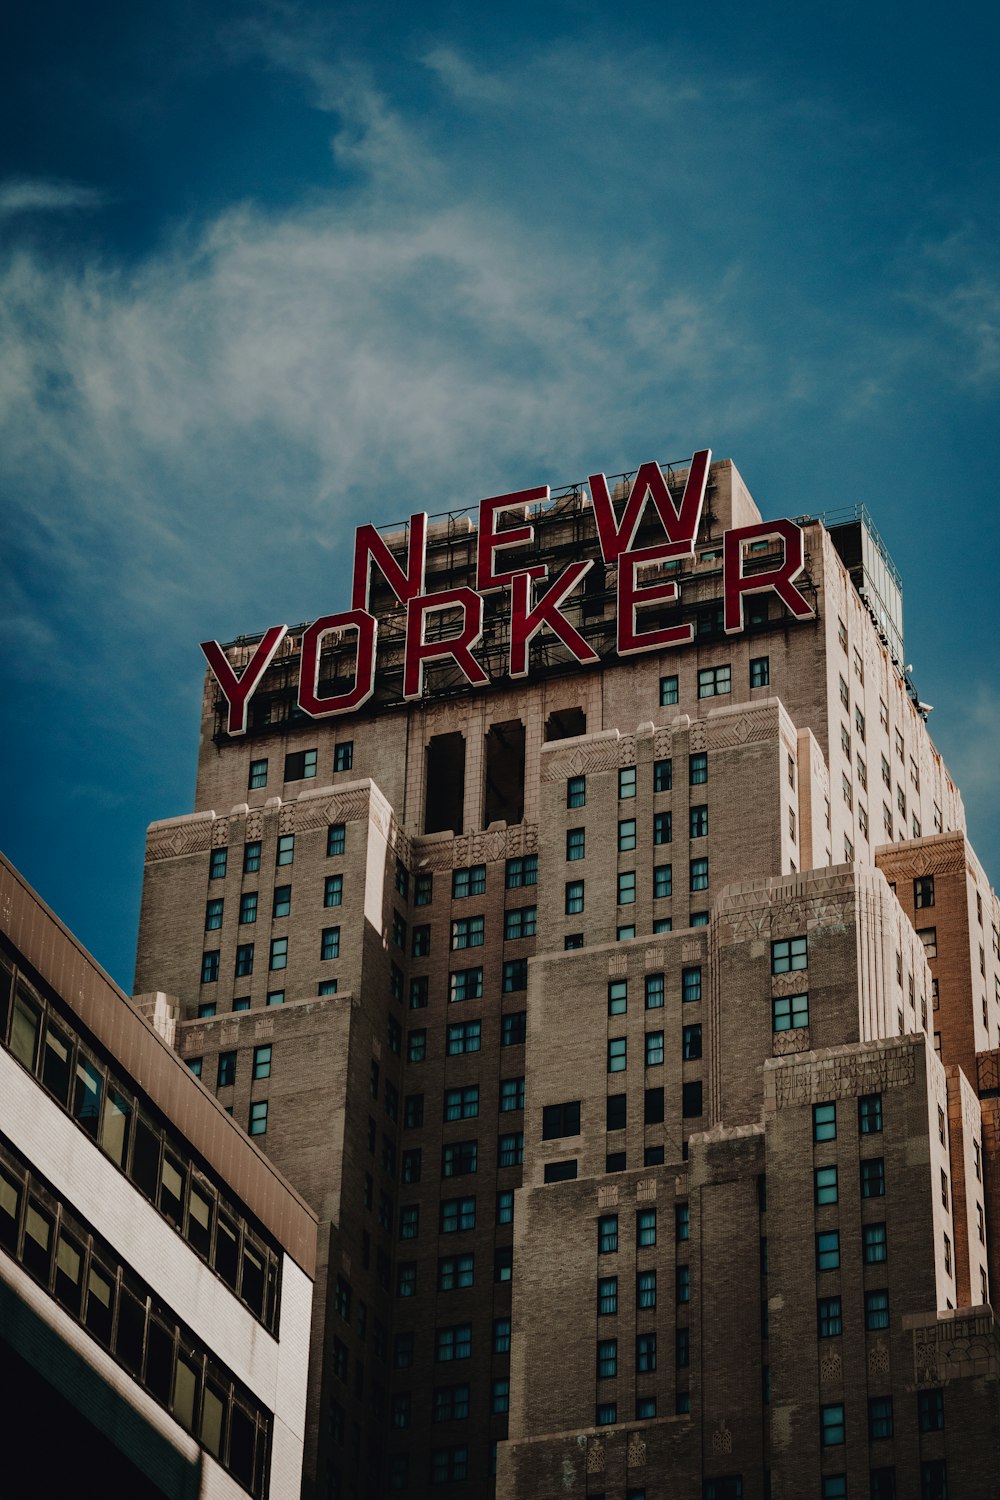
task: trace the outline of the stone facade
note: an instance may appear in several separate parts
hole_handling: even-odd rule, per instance
[[[989,933],[996,903],[965,841],[963,807],[899,668],[820,521],[804,525],[812,621],[791,622],[778,599],[759,596],[742,635],[720,631],[721,529],[758,516],[734,467],[715,464],[697,557],[678,573],[692,645],[619,659],[612,652],[614,570],[572,610],[604,658],[593,670],[572,666],[545,635],[535,642],[529,679],[474,693],[434,668],[428,699],[314,723],[291,710],[299,638],[292,631],[244,740],[221,734],[215,683],[206,681],[195,811],[150,828],[136,987],[178,997],[177,1045],[244,1126],[268,1103],[261,1145],[317,1211],[321,1224],[306,1453],[307,1495],[345,1497],[432,1493],[525,1500],[568,1495],[667,1500],[856,1495],[936,1495],[943,1462],[971,1500],[994,1493],[958,1448],[984,1422],[995,1443],[998,1414],[991,1310],[998,1119],[981,1120],[977,1054],[1000,1042]],[[474,535],[455,523],[432,530],[428,587],[469,582]],[[553,561],[594,551],[586,515],[566,500],[544,531]],[[941,972],[903,885],[933,872],[939,891]],[[960,1316],[976,1330],[933,1380],[914,1377],[915,1342],[943,1349]],[[489,615],[485,657],[503,644],[503,619]],[[383,613],[390,674],[400,611]],[[266,1031],[271,1076],[253,1077]]]

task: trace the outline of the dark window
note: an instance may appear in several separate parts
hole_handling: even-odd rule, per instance
[[[338,744],[335,749],[334,766],[334,771],[338,772],[353,769],[353,741],[346,741]]]
[[[543,1127],[542,1136],[543,1140],[579,1135],[581,1126],[581,1111],[580,1100],[545,1106],[543,1110]]]
[[[693,1081],[682,1084],[682,1113],[685,1118],[701,1117],[703,1111],[702,1098],[702,1081]]]
[[[627,1121],[627,1096],[624,1092],[607,1096],[606,1105],[606,1129],[610,1131],[625,1129]]]
[[[935,1388],[917,1392],[918,1427],[921,1432],[939,1431],[944,1429],[944,1388]]]
[[[284,768],[284,782],[315,778],[317,771],[317,749],[305,750],[286,754]]]

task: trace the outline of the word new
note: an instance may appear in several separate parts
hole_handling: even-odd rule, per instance
[[[375,691],[378,620],[368,609],[373,565],[406,610],[402,698],[409,702],[423,697],[425,666],[450,659],[473,688],[487,688],[490,680],[473,652],[483,633],[484,594],[509,589],[510,619],[509,676],[516,679],[528,676],[530,643],[545,629],[552,632],[581,666],[596,664],[598,655],[562,611],[565,604],[595,562],[593,558],[572,562],[551,582],[545,563],[517,566],[505,553],[534,543],[534,528],[527,520],[526,506],[550,500],[548,485],[482,500],[479,510],[475,589],[466,585],[425,593],[428,515],[411,515],[404,567],[371,523],[356,529],[351,609],[318,618],[305,630],[301,643],[298,706],[313,719],[356,712]],[[590,498],[603,562],[617,567],[617,654],[624,656],[690,644],[694,634],[690,622],[642,629],[638,611],[677,602],[676,580],[643,581],[642,575],[656,565],[693,556],[709,473],[711,449],[694,453],[679,505],[673,499],[657,462],[641,464],[619,521],[604,473],[590,476]],[[801,528],[781,518],[727,531],[723,539],[724,631],[732,635],[744,629],[743,600],[748,595],[774,591],[795,619],[811,618],[815,611],[794,584],[805,566]],[[249,704],[288,630],[281,624],[267,630],[238,678],[218,641],[203,642],[201,648],[228,704],[227,731],[231,737],[246,733]],[[356,632],[356,660],[352,685],[345,692],[319,694],[320,654],[325,637],[344,630]],[[744,576],[748,546],[775,538],[783,544],[783,558],[776,567]],[[634,550],[632,546],[646,502],[651,502],[662,524],[666,541]],[[445,639],[427,639],[428,623],[445,610],[458,613],[458,629]],[[501,516],[520,508],[523,524],[500,526]]]

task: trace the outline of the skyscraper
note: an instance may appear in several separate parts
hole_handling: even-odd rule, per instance
[[[358,535],[351,610],[207,650],[195,811],[150,827],[135,987],[176,996],[177,1048],[320,1216],[306,1451],[306,1494],[345,1497],[387,1493],[626,1499],[992,1495],[999,1463],[998,1344],[991,1308],[1000,1017],[1000,911],[966,838],[962,801],[931,741],[903,654],[902,583],[868,513],[764,522],[733,464],[692,461],[485,501],[479,509]]]

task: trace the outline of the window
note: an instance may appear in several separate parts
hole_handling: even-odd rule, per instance
[[[217,930],[221,928],[223,918],[224,902],[222,898],[210,900],[206,904],[205,931]]]
[[[646,1088],[644,1098],[644,1121],[646,1125],[662,1123],[664,1119],[664,1091],[662,1087]]]
[[[440,1233],[445,1234],[462,1232],[474,1229],[476,1221],[476,1200],[474,1196],[442,1200],[440,1207]]]
[[[887,1243],[886,1226],[884,1222],[862,1225],[863,1260],[867,1264],[881,1263],[887,1261]]]
[[[249,790],[259,789],[265,787],[267,783],[268,760],[264,758],[251,761],[249,766],[248,785]]]
[[[417,1029],[409,1032],[407,1036],[407,1060],[412,1063],[423,1062],[426,1058],[426,1042],[427,1034],[425,1029]]]
[[[567,795],[566,804],[568,808],[578,808],[586,805],[586,776],[574,776],[567,779]]]
[[[261,1080],[269,1078],[271,1074],[272,1052],[272,1046],[268,1044],[255,1047],[253,1057],[253,1071],[252,1076],[254,1080]]]
[[[617,1093],[608,1096],[606,1102],[606,1130],[612,1131],[625,1129],[627,1121],[627,1095],[623,1093]]]
[[[481,914],[473,917],[452,920],[451,926],[451,940],[450,945],[452,950],[462,950],[469,947],[482,946],[484,942],[484,918]]]
[[[653,825],[653,843],[658,846],[668,844],[672,841],[672,815],[671,811],[667,811],[654,814]]]
[[[505,868],[505,887],[509,889],[537,885],[538,857],[536,853],[507,860]]]
[[[865,1328],[869,1331],[876,1331],[889,1329],[889,1295],[887,1289],[865,1291]]]
[[[471,999],[478,999],[482,997],[483,991],[483,971],[481,967],[452,972],[449,977],[449,1003],[461,1003]]]
[[[202,959],[201,980],[203,984],[217,982],[219,975],[220,950],[212,950],[203,953]]]
[[[337,959],[340,955],[340,927],[331,927],[323,929],[321,940],[321,960]]]
[[[455,869],[452,874],[452,899],[463,899],[473,895],[480,895],[485,893],[486,887],[486,869],[485,864],[479,864],[471,867]]]
[[[481,1038],[481,1024],[478,1020],[462,1023],[449,1025],[447,1029],[446,1054],[450,1056],[479,1051]]]
[[[523,1165],[523,1132],[515,1132],[502,1135],[498,1138],[498,1149],[497,1164],[499,1168],[518,1166]]]
[[[244,845],[243,866],[244,873],[256,873],[260,871],[262,841],[257,840],[248,842]]]
[[[731,692],[731,668],[728,664],[720,667],[700,669],[698,673],[698,699],[727,694]]]
[[[598,1316],[617,1315],[618,1307],[618,1279],[616,1275],[598,1278]]]
[[[409,1008],[414,1010],[427,1007],[429,996],[429,977],[425,975],[412,978],[410,982],[409,1003]]]
[[[841,1335],[843,1330],[841,1300],[840,1296],[817,1299],[817,1329],[819,1338],[827,1338]]]
[[[414,876],[414,906],[425,906],[431,904],[433,895],[433,874],[429,872],[421,872]]]
[[[431,1455],[430,1478],[432,1484],[447,1484],[464,1480],[468,1477],[468,1448],[464,1445],[433,1449]]]
[[[227,872],[228,854],[228,848],[213,849],[210,858],[210,880],[225,878]]]
[[[514,960],[506,960],[503,965],[502,978],[502,993],[512,993],[526,989],[527,983],[527,959],[516,959]]]
[[[193,1076],[200,1078],[202,1075],[203,1058],[199,1057],[191,1057],[186,1059],[187,1065]]]
[[[816,1271],[825,1271],[837,1269],[840,1263],[839,1230],[817,1232],[815,1239],[816,1243]]]
[[[690,1363],[690,1336],[688,1327],[678,1327],[675,1331],[675,1368],[687,1368]]]
[[[682,1088],[682,1113],[684,1118],[695,1118],[701,1116],[703,1112],[702,1089],[702,1081],[684,1082]]]
[[[315,778],[317,771],[317,749],[312,749],[304,751],[286,753],[284,765],[284,780],[288,782],[303,779],[310,779]]]
[[[869,1436],[872,1441],[890,1439],[893,1435],[893,1413],[891,1396],[879,1396],[868,1399],[868,1414]]]
[[[677,675],[669,675],[659,678],[659,698],[660,706],[668,706],[677,704],[679,700]]]
[[[513,1222],[514,1202],[514,1194],[512,1189],[498,1191],[496,1198],[496,1225],[509,1224]]]
[[[709,862],[707,858],[700,858],[690,861],[690,890],[695,891],[707,890],[709,884]]]
[[[797,994],[799,995],[774,997],[772,1001],[772,1025],[775,1032],[798,1028],[809,1027],[808,994]]]
[[[663,1031],[648,1032],[645,1037],[645,1067],[661,1066],[664,1061],[664,1035]]]
[[[227,1051],[219,1054],[217,1061],[217,1087],[225,1087],[230,1086],[235,1082],[237,1055],[236,1051]]]
[[[324,888],[324,908],[342,905],[343,879],[342,873],[325,877]],[[275,916],[288,914],[287,907],[284,912],[279,913],[277,909],[278,893],[275,892]],[[290,898],[290,887],[282,887],[281,890],[288,893]]]
[[[579,880],[565,883],[565,915],[572,915],[584,912],[585,898],[585,884],[583,880]]]
[[[656,900],[672,896],[672,864],[654,866],[653,896]],[[702,862],[707,866],[707,860]]]
[[[470,1325],[458,1325],[437,1330],[435,1338],[435,1357],[438,1362],[447,1362],[471,1358],[471,1346],[472,1338]]]
[[[840,1404],[821,1406],[821,1443],[823,1447],[839,1445],[845,1443],[845,1407]]]
[[[523,1011],[505,1015],[501,1017],[501,1047],[523,1044],[526,1036],[526,1012]]]
[[[292,865],[294,857],[294,834],[279,836],[276,854],[276,867]]]
[[[393,944],[401,948],[405,948],[407,935],[407,923],[399,911],[393,911],[391,936]]]
[[[505,925],[504,934],[505,940],[514,940],[535,936],[537,911],[535,906],[509,909],[505,914]]]
[[[251,1009],[251,1002],[249,997],[234,998],[232,1005],[233,1012],[241,1012]]]
[[[689,759],[689,785],[695,785],[708,784],[708,761],[707,752],[700,752],[691,755]]]
[[[771,970],[773,975],[804,969],[808,967],[808,957],[807,938],[803,936],[790,939],[774,941],[771,945]]]
[[[581,1110],[580,1101],[571,1101],[566,1103],[544,1106],[543,1111],[543,1124],[542,1139],[547,1140],[579,1135],[581,1127]]]
[[[862,1198],[870,1198],[885,1195],[885,1185],[884,1159],[879,1157],[863,1159],[860,1164],[860,1172],[861,1194]]]
[[[654,762],[654,775],[653,788],[655,794],[672,790],[672,759],[659,759]]]
[[[598,1249],[600,1254],[615,1253],[618,1249],[618,1218],[617,1214],[601,1216],[598,1221]]]
[[[817,1104],[813,1106],[813,1136],[814,1142],[836,1139],[836,1105],[834,1101],[829,1103]]]
[[[479,1089],[477,1084],[448,1089],[444,1092],[443,1116],[445,1121],[452,1121],[479,1116]]]
[[[353,769],[353,741],[346,741],[336,744],[334,760],[334,772],[340,772]]]
[[[617,1421],[617,1403],[613,1402],[598,1403],[595,1412],[595,1426],[614,1425]]]
[[[501,1079],[499,1107],[500,1112],[512,1112],[524,1109],[525,1086],[523,1077]]]
[[[442,1147],[442,1177],[447,1178],[463,1175],[476,1174],[478,1147],[476,1140],[453,1142]]]
[[[618,796],[620,800],[630,799],[636,797],[636,767],[632,766],[619,768],[618,777]]]
[[[343,855],[345,851],[345,841],[346,833],[344,824],[340,823],[328,826],[327,835],[327,857]]]
[[[399,1225],[399,1236],[401,1240],[413,1240],[419,1236],[419,1205],[409,1205],[400,1208]]]
[[[216,1015],[216,1006],[213,1002],[209,1004],[199,1004],[197,1013],[199,1019],[210,1017]]]
[[[696,1060],[702,1057],[702,1029],[700,1024],[684,1026],[682,1032],[682,1058],[687,1061]]]
[[[838,1172],[836,1166],[827,1166],[814,1169],[814,1201],[817,1206],[838,1203]]]
[[[617,1339],[598,1340],[597,1348],[596,1371],[598,1379],[616,1378],[617,1374]]]
[[[617,880],[617,905],[633,904],[636,899],[636,871],[627,871],[618,873]]]
[[[948,1493],[947,1474],[947,1467],[945,1459],[923,1460],[920,1466],[921,1488],[921,1500],[947,1500]]]
[[[868,1134],[881,1133],[883,1127],[882,1104],[882,1094],[871,1094],[858,1097],[858,1108],[859,1134]]]
[[[915,878],[913,882],[914,896],[914,908],[919,909],[933,907],[935,902],[934,875]]]
[[[682,999],[685,1003],[701,1001],[702,996],[702,971],[700,966],[693,966],[682,969]]]
[[[575,828],[567,831],[566,838],[566,861],[577,861],[585,858],[586,850],[585,828]]]
[[[698,805],[690,807],[689,818],[689,832],[692,839],[707,836],[709,831],[708,820],[708,805]]]
[[[944,1388],[934,1388],[917,1392],[918,1429],[922,1432],[940,1431],[944,1429]]]
[[[757,688],[769,685],[769,657],[763,657],[750,660],[750,688]]]
[[[640,1333],[636,1338],[636,1354],[635,1367],[637,1373],[649,1373],[656,1370],[656,1332]]]
[[[645,1009],[652,1009],[664,1007],[665,991],[665,982],[663,974],[647,974],[645,978]]]
[[[618,852],[628,852],[636,849],[636,819],[618,820]]]
[[[618,942],[634,939],[636,932],[635,924],[621,924],[616,929],[616,938]]]
[[[607,1050],[607,1072],[612,1073],[625,1071],[627,1067],[627,1037],[608,1039]]]
[[[254,1101],[250,1104],[249,1124],[249,1135],[254,1136],[260,1136],[266,1133],[268,1114],[268,1100]]]
[[[608,981],[607,992],[607,1009],[609,1016],[627,1013],[627,1005],[628,983],[626,979]]]

